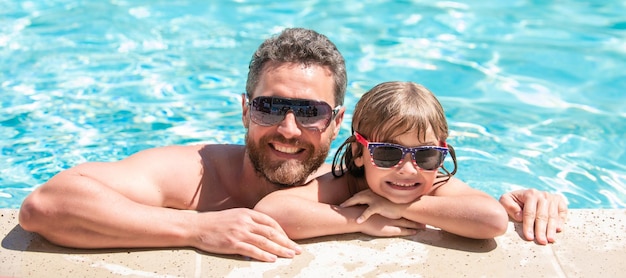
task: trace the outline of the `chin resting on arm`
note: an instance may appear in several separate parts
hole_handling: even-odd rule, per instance
[[[405,219],[391,219],[378,215],[373,216],[365,223],[360,224],[356,223],[356,218],[362,214],[365,209],[364,205],[344,208],[337,205],[348,197],[347,192],[342,192],[340,187],[331,185],[328,190],[320,189],[314,184],[288,189],[275,191],[264,198],[255,206],[255,210],[265,213],[276,220],[291,239],[303,239],[329,235],[361,232],[373,236],[403,236],[416,234],[416,229],[423,229],[425,225]],[[318,200],[312,199],[314,197],[320,198]]]
[[[360,232],[374,236],[398,236],[414,234],[416,230],[428,225],[465,237],[481,239],[495,237],[504,234],[508,226],[508,215],[499,202],[484,192],[473,189],[456,179],[452,179],[449,183],[437,189],[432,196],[427,195],[409,204],[395,204],[367,189],[352,196],[341,178],[327,179],[326,175],[309,185],[272,192],[256,205],[255,210],[263,212],[275,219],[283,228],[291,239],[301,239],[327,235]],[[365,216],[366,221],[356,221],[361,215]]]

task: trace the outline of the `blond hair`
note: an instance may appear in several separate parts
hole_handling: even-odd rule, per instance
[[[438,141],[443,144],[448,136],[448,127],[443,108],[434,94],[422,85],[411,82],[392,81],[378,84],[363,95],[356,105],[352,121],[352,133],[357,132],[371,142],[395,142],[395,138],[406,133],[416,131],[420,140],[425,142],[426,132],[430,126]],[[356,142],[355,136],[351,135],[340,147],[333,160],[333,174],[340,177],[346,171],[355,176],[363,176],[363,167],[357,167],[354,163],[354,158],[363,155],[364,146],[357,143],[355,149],[351,148],[352,143]],[[454,171],[451,173],[442,166],[442,175],[448,177],[456,173],[456,159],[452,147],[448,146],[455,165]]]

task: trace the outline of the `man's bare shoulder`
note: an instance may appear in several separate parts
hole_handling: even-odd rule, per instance
[[[120,161],[108,163],[86,163],[75,168],[82,172],[94,175],[102,176],[107,179],[111,179],[110,175],[121,176],[130,178],[146,180],[147,183],[156,185],[178,187],[182,184],[188,183],[192,186],[196,186],[207,165],[211,165],[211,167],[222,167],[218,164],[214,163],[207,163],[211,160],[219,160],[228,153],[235,154],[243,150],[243,146],[237,145],[199,144],[195,145],[177,145],[158,147],[140,151]]]
[[[165,203],[170,207],[188,209],[196,209],[199,200],[196,195],[200,186],[210,186],[217,183],[219,174],[241,164],[232,162],[227,155],[236,156],[244,151],[244,146],[238,145],[203,144],[195,145],[178,145],[159,147],[141,151],[119,162],[116,168],[126,173],[126,177],[133,176],[149,185],[158,186]]]
[[[169,158],[176,158],[180,159],[194,157],[198,158],[208,156],[214,156],[231,155],[239,152],[243,152],[244,146],[240,145],[220,144],[197,144],[193,145],[175,145],[159,147],[143,150],[132,155],[125,159],[130,161],[137,160],[151,160],[155,159],[159,160]],[[198,161],[198,159],[192,159],[192,161]]]
[[[197,155],[200,149],[207,147],[211,145],[203,144],[197,144],[193,145],[174,145],[158,147],[143,150],[131,155],[126,159],[131,159],[149,157],[165,155],[193,155],[193,154]]]

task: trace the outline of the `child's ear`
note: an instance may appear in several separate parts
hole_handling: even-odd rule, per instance
[[[354,162],[355,166],[360,167],[364,166],[363,165],[363,157],[362,155],[354,159]]]
[[[363,160],[363,152],[358,149],[360,147],[358,143],[352,143],[351,146],[353,157],[355,159],[353,159],[355,166],[360,167],[361,167],[364,165]]]

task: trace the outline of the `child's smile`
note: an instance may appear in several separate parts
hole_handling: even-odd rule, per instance
[[[414,165],[412,155],[407,153],[400,164],[394,167],[388,168],[384,168],[376,166],[371,163],[371,156],[368,151],[364,151],[363,156],[363,164],[365,167],[365,175],[370,188],[374,192],[382,196],[395,203],[409,203],[430,192],[437,174],[437,170],[431,171],[426,171]],[[393,143],[409,147],[418,146],[431,145],[438,141],[433,132],[432,128],[428,128],[424,142],[419,139],[417,131],[403,134],[395,138]]]

